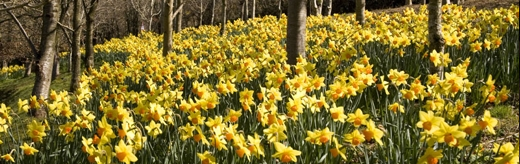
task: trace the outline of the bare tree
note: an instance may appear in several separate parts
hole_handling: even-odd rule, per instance
[[[282,14],[282,0],[278,0],[278,11],[277,18],[280,19]]]
[[[72,49],[72,74],[70,88],[70,92],[74,92],[78,89],[80,85],[79,80],[80,82],[81,72],[81,56],[80,47],[81,35],[82,9],[82,0],[74,0],[73,17],[73,24],[74,32],[73,30]]]
[[[413,5],[412,0],[406,0],[406,5]]]
[[[332,4],[333,0],[328,0],[327,8],[326,15],[328,16],[332,14]]]
[[[306,0],[289,0],[288,8],[287,27],[287,63],[291,65],[296,65],[298,56],[306,57],[305,51],[306,31],[306,21],[307,13],[306,4]]]
[[[223,14],[222,19],[220,31],[220,35],[224,35],[225,33],[226,28],[225,30],[225,28],[227,20],[226,21],[227,17],[226,19],[227,13],[227,3],[226,1],[228,0],[222,0],[222,13],[223,11],[222,16]]]
[[[176,25],[175,32],[177,33],[181,31],[182,29],[182,25],[183,19],[182,21],[183,13],[183,2],[184,4],[183,0],[176,0],[177,8],[178,12],[179,11],[177,16],[175,16],[176,18]]]
[[[214,21],[215,11],[215,4],[216,6],[215,0],[212,0],[211,7],[211,12],[210,25],[214,25]]]
[[[430,52],[434,51],[434,50],[439,53],[443,53],[444,51],[445,40],[442,33],[442,26],[441,21],[442,23],[442,16],[441,18],[442,12],[441,8],[442,4],[442,0],[430,0],[428,6],[427,6],[429,14],[428,15],[428,39],[430,44],[429,47]],[[442,65],[435,67],[431,62],[430,65],[430,73],[432,74],[437,72],[441,80],[445,78],[443,78],[444,73],[444,69]]]
[[[171,49],[172,45],[172,27],[173,29],[172,20],[172,14],[173,10],[174,0],[165,0],[163,4],[163,18],[162,23],[163,29],[162,29],[164,33],[163,36],[163,56],[167,56]]]
[[[130,0],[130,2],[134,10],[138,13],[139,17],[143,23],[146,21],[147,25],[145,28],[147,30],[152,30],[152,28],[153,18],[157,16],[161,13],[160,7],[155,7],[158,3],[154,0]]]
[[[94,26],[95,16],[99,0],[87,0],[88,4],[84,0],[83,4],[84,6],[84,10],[86,14],[86,28],[85,49],[85,60],[86,58],[85,65],[86,69],[88,73],[91,73],[91,70],[94,66],[94,51],[93,47],[94,47],[93,43],[94,33]]]
[[[41,38],[40,51],[37,57],[38,64],[38,68],[35,79],[35,83],[33,87],[32,94],[33,95],[40,98],[40,97],[45,99],[49,97],[50,86],[51,82],[52,70],[54,55],[56,55],[55,44],[57,24],[58,24],[58,16],[60,11],[58,0],[49,0],[44,4],[43,11],[43,16],[42,18],[43,22]],[[46,112],[44,109],[36,110],[34,109],[32,113],[33,116],[40,117],[46,117]]]
[[[356,0],[356,6],[355,10],[356,14],[356,20],[357,20],[359,24],[364,25],[365,23],[365,16],[364,12],[365,8],[365,0]]]
[[[252,12],[251,17],[254,18],[255,18],[255,13],[256,15],[255,11],[256,13],[256,0],[253,0],[252,3]]]
[[[177,16],[180,12],[181,11],[184,4],[180,4],[177,8],[175,12],[173,12],[174,0],[165,0],[163,4],[163,11],[162,26],[164,34],[163,35],[163,56],[167,56],[168,54],[171,50],[173,42],[172,32],[173,26],[173,18]]]
[[[311,8],[311,14],[314,15],[318,16],[322,14],[322,12],[323,0],[311,0],[309,1]]]

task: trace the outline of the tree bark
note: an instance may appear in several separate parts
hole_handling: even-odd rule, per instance
[[[256,15],[255,11],[256,13],[256,0],[253,0],[252,3],[252,12],[251,17],[254,18],[255,18],[255,13]]]
[[[280,19],[282,14],[282,0],[279,0],[278,3],[278,11],[277,18]]]
[[[326,15],[328,16],[332,15],[332,4],[333,0],[328,0],[327,10]]]
[[[45,4],[43,8],[43,18],[42,16],[43,23],[42,28],[40,49],[40,53],[37,57],[38,61],[38,68],[35,79],[35,83],[33,87],[32,94],[37,97],[47,99],[49,96],[52,72],[53,60],[56,53],[55,46],[56,32],[59,12],[60,8],[59,5],[58,0],[49,0]],[[45,109],[40,109],[38,110],[32,110],[31,115],[41,118],[46,116],[46,112]]]
[[[311,0],[310,2],[311,10],[311,14],[317,16],[321,16],[322,14],[322,12],[323,0]]]
[[[54,81],[60,74],[60,58],[57,54],[55,55],[54,56],[54,60],[53,64],[52,71],[51,81]],[[56,48],[57,50],[59,49],[57,48]]]
[[[442,0],[442,5],[451,4],[450,0]]]
[[[179,10],[176,20],[176,27],[175,32],[178,33],[182,30],[183,14],[183,0],[177,0],[177,10]]]
[[[210,24],[213,25],[214,25],[215,10],[215,3],[216,5],[215,0],[212,0],[211,7],[211,13]]]
[[[406,0],[406,5],[413,5],[412,0]]]
[[[245,5],[244,3],[245,8],[245,12],[244,16],[245,16],[243,20],[246,21],[248,20],[249,16],[249,6],[248,2],[250,1],[246,0],[245,1]]]
[[[85,60],[86,58],[85,65],[86,69],[89,74],[91,73],[92,68],[94,68],[94,45],[93,41],[94,37],[94,20],[97,8],[98,2],[100,1],[96,0],[90,0],[90,7],[88,11],[84,9],[87,13],[86,14],[86,28],[85,49]]]
[[[227,20],[226,21],[227,17],[226,19],[227,13],[227,4],[226,0],[222,0],[222,6],[223,18],[221,23],[220,34],[220,35],[224,35],[225,33],[226,28],[225,30],[225,28]]]
[[[443,53],[444,51],[445,40],[444,40],[442,32],[441,18],[442,12],[441,8],[442,4],[442,0],[430,0],[428,6],[427,6],[429,14],[428,15],[428,39],[430,44],[429,47],[430,53],[434,50],[438,52],[439,53]],[[430,74],[438,73],[439,76],[442,81],[444,78],[444,69],[442,65],[442,63],[440,66],[436,67],[431,63],[430,64]]]
[[[305,52],[306,30],[306,19],[307,13],[306,4],[306,0],[290,0],[288,5],[288,9],[287,38],[287,49],[286,47],[287,55],[287,64],[296,65],[298,56],[305,58],[306,56]]]
[[[203,1],[202,0],[200,1],[199,16],[199,26],[202,26],[203,22],[203,12],[204,14],[203,5]]]
[[[360,25],[364,25],[365,23],[365,16],[364,12],[365,8],[365,0],[356,0],[356,6],[355,10],[356,14],[356,19]]]
[[[426,0],[423,0],[423,5],[426,5],[427,4]]]
[[[164,11],[163,18],[163,24],[162,22],[164,34],[163,35],[163,56],[167,56],[171,49],[172,45],[172,30],[173,28],[172,19],[173,6],[174,0],[166,0],[163,7],[163,13]]]
[[[74,0],[73,17],[73,27],[74,29],[72,43],[73,41],[72,48],[72,74],[70,88],[69,92],[74,92],[78,89],[80,85],[81,69],[81,55],[80,50],[81,28],[81,0]]]

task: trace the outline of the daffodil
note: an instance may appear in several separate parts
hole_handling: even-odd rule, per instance
[[[488,110],[485,110],[484,114],[480,121],[477,122],[482,130],[488,130],[486,131],[492,134],[496,134],[495,133],[494,127],[498,124],[498,120],[495,118],[493,118]]]
[[[265,156],[264,152],[264,148],[261,143],[261,139],[259,135],[256,132],[253,137],[248,135],[247,139],[249,143],[248,149],[249,149],[251,153],[252,153],[258,158],[260,158],[260,156]]]
[[[286,163],[293,162],[297,162],[297,156],[301,155],[301,151],[295,150],[290,147],[278,142],[274,142],[274,146],[277,152],[274,154],[273,155],[274,158],[278,158],[281,162]]]
[[[305,140],[314,144],[321,145],[321,144],[325,144],[330,141],[332,137],[334,134],[334,132],[331,132],[328,128],[328,127],[322,130],[315,130],[314,132],[308,131],[307,132],[307,138],[305,138]]]
[[[28,125],[27,126],[27,132],[29,136],[32,140],[34,142],[42,142],[43,137],[47,136],[45,132],[45,126],[35,120],[34,120]]]
[[[153,138],[155,139],[158,135],[162,134],[161,125],[160,123],[154,123],[156,122],[152,120],[149,124],[150,125],[145,126],[146,131],[147,129],[147,134]]]
[[[354,146],[358,146],[365,141],[365,136],[362,134],[356,129],[352,132],[344,135],[344,139],[343,140],[350,143]]]
[[[206,151],[203,153],[197,153],[197,155],[200,159],[202,164],[216,164],[216,159],[210,152]]]
[[[329,111],[334,122],[338,122],[337,121],[344,123],[342,122],[346,122],[345,121],[347,117],[348,116],[344,114],[344,110],[343,106],[338,107],[337,108],[335,104],[332,105],[334,106],[330,108]]]
[[[333,137],[332,139],[334,146],[334,147],[329,150],[333,158],[338,157],[336,156],[340,155],[342,159],[346,160],[346,154],[345,156],[346,150],[346,148],[342,148],[342,145],[338,143],[338,141],[336,137]]]
[[[269,128],[263,130],[264,134],[268,135],[267,136],[267,140],[271,142],[276,142],[287,139],[287,135],[285,133],[286,129],[285,125],[280,125],[275,123],[275,124],[270,125]]]
[[[437,130],[442,122],[444,122],[444,118],[435,116],[433,112],[431,111],[423,112],[425,111],[419,111],[419,115],[420,121],[416,123],[416,127],[421,128],[422,128],[430,133],[431,133]]]
[[[0,158],[4,159],[4,161],[9,162],[13,162],[14,163],[15,162],[14,159],[11,154],[4,154],[6,155],[2,155]]]
[[[451,126],[445,122],[441,122],[438,130],[434,132],[433,133],[433,134],[439,143],[445,143],[452,147],[457,145],[458,141],[458,139],[463,138],[467,135],[464,132],[460,131],[458,125],[452,126]]]
[[[379,145],[383,145],[383,143],[381,139],[384,135],[384,132],[376,127],[376,126],[374,122],[375,121],[369,120],[367,124],[367,128],[364,130],[362,132],[364,136],[366,141],[371,141],[373,138]]]
[[[39,152],[38,150],[28,144],[24,142],[22,146],[20,146],[20,147],[25,155],[33,155],[38,152]]]
[[[439,160],[439,159],[443,157],[442,152],[442,150],[434,150],[433,148],[429,147],[428,147],[423,155],[419,158],[418,163],[419,164],[437,164]]]
[[[128,164],[132,162],[136,162],[138,159],[133,152],[133,150],[132,146],[129,146],[125,144],[123,140],[120,140],[118,144],[118,145],[115,146],[116,156],[119,161]]]

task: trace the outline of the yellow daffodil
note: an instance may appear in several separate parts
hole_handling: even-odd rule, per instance
[[[383,143],[381,139],[384,135],[384,132],[376,127],[376,126],[374,122],[375,121],[369,120],[367,125],[366,129],[362,131],[362,132],[364,136],[366,141],[370,141],[373,139],[380,145],[381,145],[382,147]]]
[[[355,113],[349,113],[346,121],[354,124],[354,127],[359,127],[361,125],[365,125],[367,124],[367,120],[370,115],[368,114],[363,114],[363,113],[360,108],[356,109]]]
[[[434,150],[433,148],[429,147],[428,147],[423,155],[419,158],[418,163],[419,164],[437,164],[439,160],[439,159],[443,157],[442,152],[442,150]]]
[[[20,146],[20,147],[25,155],[33,155],[38,152],[39,152],[38,150],[24,142],[22,146]]]
[[[365,141],[365,136],[362,134],[356,129],[352,132],[344,135],[344,139],[343,140],[350,143],[354,146],[358,146]]]
[[[133,150],[132,146],[129,146],[125,144],[123,140],[120,140],[118,144],[118,145],[115,146],[116,156],[119,161],[128,164],[132,162],[136,162],[138,159],[133,152]]]
[[[150,125],[145,126],[146,131],[147,129],[147,134],[153,138],[155,139],[158,135],[162,134],[161,125],[160,123],[154,123],[156,122],[152,120],[149,124]]]
[[[295,150],[290,147],[286,146],[283,144],[278,142],[274,142],[274,146],[277,152],[273,155],[274,158],[278,158],[282,163],[297,162],[297,156],[301,155],[301,151]]]
[[[494,127],[498,124],[498,120],[495,118],[493,118],[488,110],[485,110],[484,114],[481,120],[477,122],[482,130],[488,130],[486,131],[492,134],[496,134],[495,133]]]
[[[4,161],[9,162],[13,162],[14,163],[15,162],[13,156],[12,158],[11,154],[4,154],[6,155],[2,155],[0,158],[4,159]]]
[[[334,106],[330,108],[329,111],[334,122],[338,121],[344,123],[342,122],[346,122],[345,121],[347,117],[348,116],[344,114],[344,110],[343,106],[338,107],[337,108],[335,104],[332,105]]]
[[[43,137],[47,136],[47,134],[45,132],[45,126],[35,120],[34,120],[28,125],[27,126],[27,132],[29,136],[32,140],[34,142],[42,142]]]
[[[202,164],[216,164],[216,159],[210,152],[206,151],[205,152],[201,154],[202,153],[197,153],[197,155],[200,159]]]
[[[445,143],[452,147],[457,145],[456,144],[458,143],[458,139],[463,138],[467,135],[464,132],[460,131],[458,125],[452,126],[449,125],[445,122],[441,122],[438,130],[434,132],[433,133],[437,140],[437,142],[441,143]]]

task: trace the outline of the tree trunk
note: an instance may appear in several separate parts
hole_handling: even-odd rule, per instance
[[[298,56],[305,58],[306,56],[305,52],[306,30],[306,19],[307,13],[306,4],[306,0],[289,0],[288,8],[287,39],[287,63],[291,65],[296,65]]]
[[[245,12],[244,16],[245,16],[243,20],[246,21],[248,20],[249,16],[249,6],[248,2],[250,1],[246,0],[245,1],[245,5],[244,3],[245,8]]]
[[[178,6],[177,10],[179,10],[178,13],[176,20],[176,25],[175,32],[178,33],[182,30],[183,14],[183,0],[177,0],[177,6]]]
[[[279,0],[278,3],[278,11],[277,18],[280,19],[282,14],[282,0]]]
[[[255,11],[256,13],[256,0],[253,0],[252,3],[252,12],[251,17],[254,18],[255,18],[255,13],[256,15]]]
[[[213,25],[214,25],[215,10],[215,3],[216,5],[215,0],[212,0],[211,7],[211,13],[210,24]]]
[[[427,4],[426,0],[423,0],[423,5],[426,5]]]
[[[441,16],[442,12],[441,8],[442,4],[442,0],[430,0],[428,6],[427,6],[429,14],[428,15],[428,39],[430,44],[429,47],[430,53],[434,50],[438,52],[439,53],[443,53],[444,51],[444,47],[445,41],[443,37],[442,30],[441,32],[442,28],[441,21],[442,23]],[[438,73],[439,76],[441,80],[444,79],[443,75],[444,75],[443,71],[444,72],[442,64],[440,66],[436,67],[431,63],[430,64],[430,74],[433,74]]]
[[[308,2],[310,7],[310,11],[309,11],[311,15],[317,15],[317,11],[318,5],[317,7],[317,3],[316,1],[318,0],[309,0]]]
[[[412,2],[412,0],[406,0],[406,5],[413,5]]]
[[[222,7],[223,17],[220,30],[220,35],[224,35],[225,33],[226,28],[225,30],[225,28],[227,20],[226,21],[227,17],[226,19],[227,10],[226,12],[227,8],[227,4],[226,0],[222,0]]]
[[[31,60],[33,59],[28,59],[28,62],[24,63],[25,65],[24,77],[27,77],[31,75],[32,71],[33,63],[35,63]]]
[[[328,16],[332,15],[332,4],[333,0],[328,0],[328,2],[326,14]]]
[[[320,16],[322,15],[323,4],[323,0],[317,0],[317,15]]]
[[[199,16],[199,26],[202,26],[203,24],[203,12],[204,14],[203,7],[203,1],[202,0],[200,1]]]
[[[94,23],[95,13],[97,9],[97,6],[99,1],[97,0],[91,0],[90,3],[90,8],[87,13],[86,16],[86,28],[85,49],[85,55],[86,61],[85,63],[86,69],[89,74],[91,73],[91,69],[94,68],[94,45],[93,41],[94,35]]]
[[[81,69],[81,54],[80,50],[81,30],[81,18],[82,12],[80,7],[82,4],[81,5],[82,0],[74,0],[73,17],[73,24],[74,32],[73,30],[72,49],[72,74],[70,87],[69,91],[74,92],[78,89],[80,85]]]
[[[54,57],[56,53],[55,46],[56,33],[58,17],[60,11],[58,0],[48,0],[48,2],[44,4],[43,11],[43,18],[42,16],[43,23],[42,28],[40,50],[40,54],[36,57],[40,60],[38,60],[38,68],[35,79],[35,83],[33,87],[32,94],[37,97],[47,99],[49,95]],[[46,112],[44,108],[37,110],[32,110],[31,115],[41,118],[46,117]]]
[[[322,12],[323,0],[311,0],[310,2],[311,10],[311,14],[317,16],[321,16],[322,14]]]
[[[162,22],[163,29],[162,29],[164,33],[163,36],[163,56],[167,56],[171,49],[172,45],[172,32],[173,26],[172,22],[173,6],[174,0],[166,0],[163,7],[163,24]]]
[[[54,59],[53,68],[52,72],[51,81],[54,81],[60,74],[60,67],[59,69],[60,63],[60,57],[56,54],[55,56],[54,54]]]
[[[442,0],[442,5],[451,4],[450,0]]]
[[[8,63],[7,60],[3,60],[2,63],[2,68],[7,68],[8,67]]]
[[[355,10],[356,14],[354,15],[356,15],[356,19],[360,25],[364,25],[365,23],[365,16],[364,12],[365,8],[365,0],[356,0],[356,6]]]

